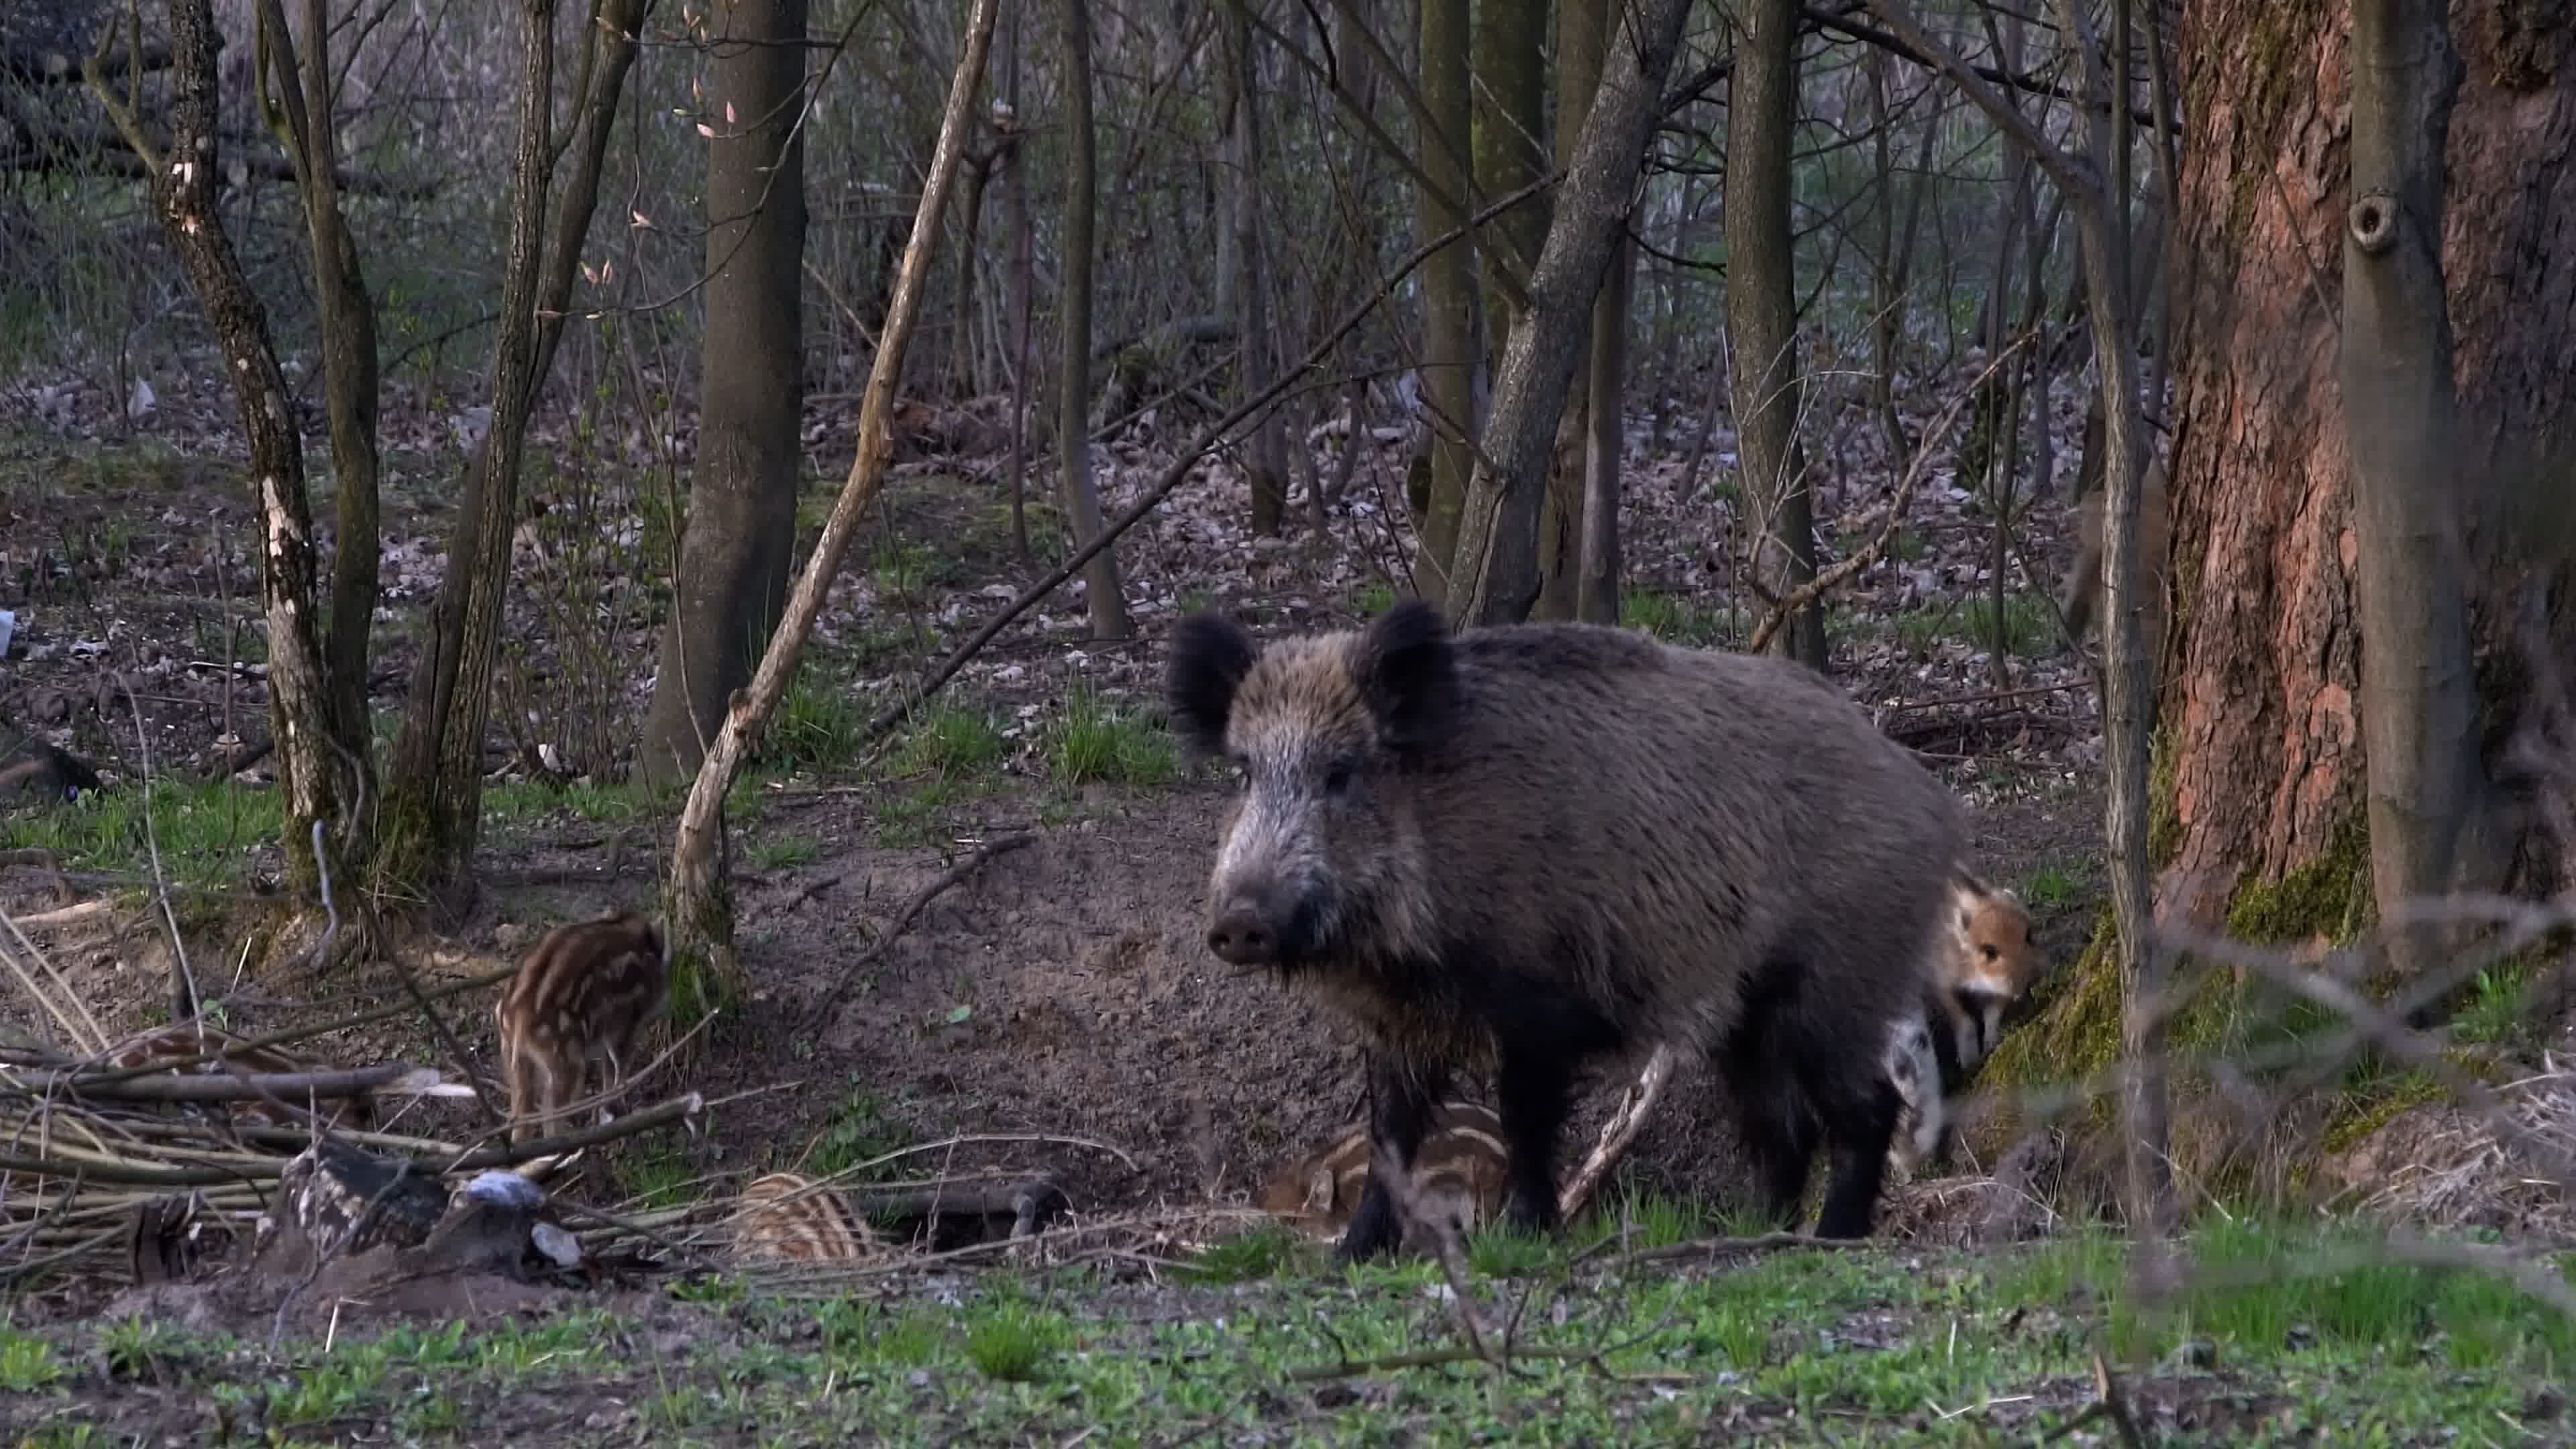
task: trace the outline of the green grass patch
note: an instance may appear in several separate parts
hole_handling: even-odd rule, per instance
[[[2525,1406],[2538,1386],[2564,1382],[2570,1331],[2497,1277],[2391,1263],[2366,1233],[2245,1222],[2203,1228],[2188,1243],[2206,1267],[2166,1317],[2151,1322],[2125,1301],[2126,1244],[2100,1232],[1977,1255],[1892,1244],[1608,1268],[1576,1238],[1512,1249],[1526,1276],[1473,1275],[1467,1289],[1517,1357],[1506,1376],[1466,1353],[1438,1267],[1416,1258],[1323,1273],[1288,1271],[1315,1255],[1281,1241],[1231,1250],[1237,1271],[1171,1273],[1115,1284],[1106,1272],[959,1269],[798,1302],[700,1281],[652,1314],[582,1310],[554,1319],[342,1331],[332,1346],[292,1340],[274,1360],[258,1344],[170,1337],[140,1350],[135,1330],[89,1319],[26,1335],[56,1369],[0,1381],[0,1408],[22,1427],[40,1402],[45,1434],[94,1423],[104,1444],[152,1436],[172,1401],[220,1406],[258,1442],[503,1441],[523,1429],[532,1398],[635,1421],[597,1431],[740,1443],[1177,1443],[1756,1443],[1779,1445],[2062,1443],[2093,1398],[2093,1352],[2106,1342],[2124,1351],[2133,1402],[2178,1412],[2189,1443],[2406,1443],[2527,1442]],[[90,1370],[100,1351],[163,1376],[154,1394]],[[1681,1213],[1640,1199],[1631,1225]]]
[[[998,767],[1009,747],[992,715],[981,709],[945,703],[932,706],[893,757],[892,767],[898,774],[953,779],[987,773]]]
[[[1163,786],[1177,779],[1181,767],[1177,747],[1168,733],[1135,709],[1107,701],[1086,685],[1076,684],[1044,726],[1043,749],[1050,775],[1058,785],[1073,787],[1094,783],[1134,786]]]
[[[85,795],[67,804],[13,813],[6,828],[15,845],[47,850],[65,870],[132,876],[138,885],[149,883],[154,842],[166,877],[178,885],[226,889],[238,884],[251,851],[277,843],[283,829],[282,797],[278,791],[249,789],[230,783],[164,777],[150,783],[132,782]]]
[[[1666,642],[1704,648],[1723,642],[1728,622],[1724,612],[1705,608],[1683,595],[1662,592],[1628,591],[1621,599],[1621,625],[1640,630]]]

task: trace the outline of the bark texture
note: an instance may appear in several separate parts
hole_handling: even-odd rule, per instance
[[[669,618],[638,763],[648,779],[671,782],[694,774],[735,690],[747,682],[784,605],[792,562],[801,440],[801,268],[805,225],[801,101],[806,79],[806,0],[738,0],[724,9],[713,51],[715,109],[736,118],[709,141],[706,313],[701,350],[699,443]]]
[[[1603,275],[1631,208],[1637,176],[1689,5],[1686,0],[1645,0],[1619,9],[1607,40],[1601,89],[1585,121],[1529,286],[1531,305],[1513,325],[1497,377],[1494,407],[1462,517],[1448,614],[1462,625],[1525,620],[1538,594],[1536,525],[1554,434]]]
[[[1429,602],[1442,603],[1448,595],[1461,512],[1472,471],[1477,423],[1474,405],[1480,323],[1474,247],[1464,242],[1443,249],[1425,262],[1422,272],[1425,347],[1419,371],[1432,434],[1425,492],[1417,513],[1418,553],[1414,570],[1416,591]],[[1447,145],[1426,136],[1416,147],[1428,186],[1417,187],[1419,230],[1424,237],[1441,237],[1463,226],[1468,218],[1457,202],[1468,194],[1467,172],[1454,158],[1465,154],[1470,125],[1469,0],[1420,0],[1421,93],[1430,119],[1446,137]]]
[[[553,0],[526,0],[522,7],[523,85],[504,258],[502,305],[492,370],[493,420],[468,467],[443,577],[412,679],[384,796],[389,832],[378,873],[398,889],[434,888],[457,900],[471,895],[471,859],[478,832],[482,752],[507,583],[508,551],[527,425],[570,312],[569,301],[621,95],[652,0],[602,0],[596,24],[585,28],[584,84],[572,110],[575,130],[563,146],[573,162],[550,220],[547,210],[557,152],[552,127]]]
[[[1092,119],[1089,8],[1086,0],[1062,0],[1064,79],[1069,160],[1064,219],[1058,431],[1061,491],[1076,546],[1088,544],[1103,528],[1097,489],[1089,467],[1089,377],[1091,314],[1095,270],[1096,146]],[[1130,633],[1114,552],[1104,548],[1086,564],[1082,574],[1093,639],[1123,639]]]
[[[114,63],[90,71],[89,81],[147,167],[153,207],[180,257],[225,359],[248,444],[262,538],[259,581],[269,643],[270,712],[287,823],[283,841],[290,889],[309,899],[317,886],[316,837],[342,899],[352,878],[346,866],[364,858],[365,825],[355,816],[364,794],[369,738],[362,732],[345,738],[321,635],[317,562],[305,486],[302,446],[264,310],[229,240],[216,200],[220,177],[217,51],[222,43],[209,0],[172,0],[168,12],[170,56],[169,151],[154,155],[137,121],[118,101]]]
[[[1812,496],[1797,433],[1801,399],[1791,225],[1790,146],[1797,86],[1794,47],[1800,12],[1797,0],[1746,0],[1740,10],[1743,28],[1730,83],[1724,220],[1728,261],[1726,297],[1740,463],[1748,514],[1759,534],[1753,543],[1755,575],[1776,599],[1813,580],[1816,570]],[[1809,604],[1773,637],[1777,651],[1821,670],[1827,664],[1822,607]]]

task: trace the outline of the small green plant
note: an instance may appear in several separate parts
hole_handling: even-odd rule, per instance
[[[1467,1246],[1467,1261],[1472,1271],[1479,1277],[1516,1278],[1531,1276],[1541,1271],[1558,1256],[1555,1242],[1547,1236],[1519,1231],[1498,1222],[1470,1236]]]
[[[857,700],[839,681],[826,681],[811,664],[798,670],[780,703],[769,728],[764,764],[826,771],[855,761],[864,747],[867,715]]]
[[[2019,892],[2025,904],[2035,907],[2056,907],[2065,905],[2076,899],[2080,889],[2078,882],[2068,871],[2053,865],[2034,870],[2023,882]]]
[[[982,710],[945,704],[932,710],[896,755],[893,767],[905,775],[925,774],[947,779],[989,771],[1001,761],[1008,747],[991,715]]]
[[[656,1209],[678,1205],[687,1199],[694,1176],[679,1147],[665,1139],[655,1138],[634,1146],[624,1164],[625,1174],[633,1184],[636,1197],[645,1207]]]
[[[966,1349],[968,1360],[987,1378],[1008,1382],[1025,1382],[1037,1378],[1063,1338],[1061,1321],[1022,1307],[1005,1307],[980,1320],[968,1331]]]
[[[1260,1281],[1283,1274],[1305,1253],[1305,1245],[1282,1223],[1264,1223],[1251,1231],[1217,1242],[1198,1255],[1187,1268],[1188,1275],[1209,1283],[1239,1283]]]
[[[802,1171],[812,1176],[834,1178],[867,1161],[887,1154],[901,1143],[879,1100],[867,1091],[854,1089],[804,1157]]]
[[[755,869],[767,871],[786,869],[810,863],[820,857],[821,847],[812,839],[799,835],[778,835],[749,843],[745,856]]]
[[[0,1390],[23,1393],[45,1388],[63,1377],[67,1370],[51,1343],[42,1338],[19,1332],[0,1330]]]
[[[2525,1032],[2532,1017],[2528,1002],[2527,978],[2523,973],[2500,966],[2481,970],[2467,998],[2451,1019],[2451,1036],[2461,1042],[2497,1043],[2510,1041]]]
[[[1055,781],[1070,787],[1096,782],[1131,785],[1165,785],[1179,775],[1179,756],[1169,735],[1132,711],[1111,705],[1086,686],[1076,685],[1048,724],[1045,733],[1047,765]]]
[[[1361,587],[1357,597],[1358,612],[1366,617],[1374,617],[1387,611],[1395,603],[1395,591],[1389,585],[1382,583],[1374,583]]]
[[[183,1338],[179,1331],[166,1322],[135,1317],[113,1322],[102,1331],[101,1338],[110,1374],[118,1378],[157,1379],[176,1356]]]

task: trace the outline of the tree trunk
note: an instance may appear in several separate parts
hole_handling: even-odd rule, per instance
[[[806,77],[806,0],[736,0],[723,9],[713,48],[713,110],[737,123],[717,126],[707,151],[707,265],[697,460],[656,681],[638,762],[647,779],[667,783],[693,776],[735,690],[747,681],[780,615],[792,566],[801,439],[801,269],[805,226],[801,106]]]
[[[2190,125],[2175,193],[2176,432],[2170,456],[2177,611],[2159,704],[2151,839],[2158,916],[2268,944],[2352,938],[2370,923],[2375,893],[2363,706],[2362,532],[2347,482],[2355,436],[2337,385],[2338,331],[2387,325],[2333,301],[2343,289],[2370,285],[2327,240],[2348,224],[2356,146],[2344,125],[2354,58],[2340,11],[2321,3],[2188,0],[2177,45]],[[2442,206],[2440,280],[2453,326],[2457,411],[2450,449],[2458,478],[2487,480],[2469,515],[2466,571],[2478,731],[2498,753],[2526,707],[2530,675],[2513,649],[2512,624],[2530,589],[2555,590],[2543,625],[2549,654],[2576,656],[2565,531],[2547,526],[2568,485],[2532,453],[2564,445],[2576,377],[2564,364],[2564,339],[2576,331],[2576,296],[2555,241],[2576,211],[2576,170],[2543,163],[2576,143],[2576,62],[2563,29],[2522,35],[2486,22],[2456,25],[2463,61],[2440,171]],[[2001,1082],[2057,1080],[2105,1066],[2117,1034],[2103,1035],[2110,956],[2092,951],[2060,978],[2043,1013],[2006,1040],[1987,1070]],[[2525,821],[2499,819],[2497,860],[2523,851],[2508,887],[2533,889],[2546,847]],[[2177,1166],[2198,1172],[2212,1159],[2177,1132]]]
[[[1417,515],[1416,593],[1428,602],[1443,603],[1450,591],[1459,521],[1473,467],[1477,421],[1474,402],[1481,300],[1475,282],[1475,248],[1462,241],[1431,256],[1421,269],[1425,343],[1419,373],[1431,431],[1427,485]],[[1469,0],[1420,0],[1420,58],[1423,104],[1450,144],[1424,138],[1416,146],[1427,185],[1418,187],[1418,229],[1424,238],[1441,237],[1465,225],[1469,215],[1458,205],[1469,193],[1468,174],[1453,158],[1463,154],[1472,127]]]
[[[1456,578],[1446,612],[1463,625],[1524,620],[1537,596],[1537,520],[1550,449],[1596,294],[1632,205],[1637,175],[1660,104],[1660,90],[1678,44],[1689,0],[1643,0],[1620,9],[1605,48],[1602,84],[1581,133],[1529,286],[1532,307],[1514,323],[1504,352],[1483,454],[1471,479],[1456,554]]]
[[[1576,617],[1583,622],[1618,624],[1621,611],[1621,547],[1619,524],[1624,423],[1623,394],[1635,266],[1635,242],[1623,233],[1616,239],[1609,272],[1595,305],[1590,348],[1587,411],[1589,428],[1577,574]]]
[[[1575,362],[1577,376],[1588,380],[1572,392],[1560,423],[1539,522],[1541,593],[1532,615],[1539,619],[1568,620],[1578,617],[1583,523],[1588,464],[1593,452],[1588,392],[1592,338],[1589,332]],[[1570,162],[1575,140],[1598,87],[1603,36],[1609,16],[1603,7],[1561,2],[1556,16],[1554,161],[1560,168]],[[1607,300],[1608,288],[1596,302],[1593,332],[1599,330],[1601,305]]]
[[[268,633],[270,712],[285,810],[284,849],[289,887],[300,897],[314,898],[327,868],[337,899],[356,903],[349,865],[364,859],[368,825],[361,819],[370,739],[363,730],[350,736],[335,700],[352,688],[334,680],[319,634],[317,571],[300,438],[264,312],[223,227],[216,199],[220,179],[217,51],[222,43],[209,0],[172,0],[169,9],[170,72],[169,151],[155,154],[137,117],[125,109],[110,66],[93,62],[86,79],[146,168],[155,214],[161,218],[223,353],[247,440],[262,537],[260,586]]]
[[[1275,364],[1268,309],[1268,284],[1262,256],[1259,220],[1261,200],[1258,72],[1248,0],[1233,0],[1226,13],[1226,58],[1232,73],[1235,102],[1229,138],[1234,170],[1231,227],[1234,237],[1235,301],[1239,310],[1238,398],[1257,396],[1269,387]],[[1284,420],[1274,409],[1253,430],[1248,451],[1252,530],[1256,535],[1275,536],[1281,531],[1288,484]]]
[[[2356,609],[2363,636],[2360,706],[2374,897],[2385,914],[2409,899],[2447,894],[2455,885],[2484,892],[2499,884],[2484,851],[2486,795],[2461,552],[2452,348],[2440,258],[2444,143],[2460,74],[2441,0],[2357,0],[2354,10],[2350,203],[2344,234],[2340,377],[2348,439],[2356,549]],[[2412,931],[2396,941],[2400,970],[2413,975],[2425,965]]]
[[[1088,373],[1093,292],[1096,147],[1092,118],[1088,0],[1061,0],[1069,163],[1064,225],[1058,429],[1063,499],[1075,547],[1087,545],[1103,528],[1097,490],[1089,468]],[[1093,638],[1100,640],[1126,639],[1130,631],[1113,550],[1104,548],[1083,568],[1083,579]]]
[[[320,322],[336,504],[328,658],[336,737],[368,744],[357,756],[366,781],[372,782],[372,730],[365,698],[373,617],[379,593],[379,354],[374,312],[354,240],[340,212],[336,112],[338,92],[328,44],[330,31],[326,0],[306,0],[304,49],[299,57],[281,0],[263,0],[258,20],[260,50],[271,59],[279,104],[272,120],[296,173],[313,259],[316,304]],[[360,832],[344,864],[362,869],[370,832]]]
[[[685,1028],[697,1012],[730,1000],[740,983],[740,961],[733,934],[724,802],[743,758],[756,744],[782,698],[855,530],[881,486],[893,452],[890,431],[895,388],[920,310],[934,241],[959,167],[972,102],[989,54],[999,0],[975,0],[925,183],[892,285],[883,331],[861,399],[856,450],[851,469],[748,685],[734,694],[691,787],[676,828],[666,901],[667,932],[674,968],[672,1024]]]
[[[1816,569],[1812,498],[1797,432],[1801,409],[1792,233],[1790,151],[1797,86],[1794,47],[1800,11],[1796,0],[1747,0],[1729,89],[1725,229],[1727,259],[1726,300],[1740,463],[1753,538],[1755,578],[1776,599],[1813,579]],[[1800,609],[1774,637],[1776,651],[1822,670],[1826,663],[1823,609],[1820,602]]]
[[[384,796],[386,827],[376,875],[389,890],[434,890],[460,902],[472,896],[471,862],[478,829],[482,752],[507,584],[508,551],[527,424],[560,339],[623,87],[637,52],[637,36],[653,0],[605,0],[585,35],[587,85],[578,99],[568,150],[574,161],[549,226],[546,213],[556,146],[552,136],[553,0],[523,0],[524,75],[504,257],[502,306],[493,355],[491,424],[469,464],[441,582],[413,673]]]

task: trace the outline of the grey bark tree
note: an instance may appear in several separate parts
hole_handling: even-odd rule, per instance
[[[1087,0],[1063,0],[1060,12],[1063,34],[1068,171],[1063,238],[1064,256],[1060,311],[1061,342],[1058,411],[1061,489],[1075,547],[1087,545],[1103,527],[1097,488],[1089,468],[1089,370],[1095,259],[1096,143],[1092,121],[1090,27]],[[1093,638],[1101,640],[1124,639],[1131,633],[1113,549],[1101,549],[1082,570]]]
[[[1424,600],[1439,604],[1449,595],[1460,517],[1474,463],[1476,373],[1479,365],[1480,306],[1473,246],[1463,243],[1443,249],[1425,262],[1422,273],[1425,344],[1419,372],[1432,432],[1423,497],[1418,501],[1415,589]],[[1426,133],[1435,123],[1441,135],[1424,135],[1416,147],[1425,184],[1417,185],[1419,230],[1426,237],[1443,236],[1465,225],[1470,173],[1457,159],[1465,154],[1472,125],[1469,0],[1420,0],[1419,48]]]
[[[2462,70],[2441,0],[2356,0],[2353,13],[2351,200],[2343,238],[2343,318],[2339,355],[2359,562],[2354,583],[2362,636],[2360,705],[2373,892],[2383,910],[2459,887],[2489,891],[2501,883],[2499,853],[2490,839],[2464,563],[2453,342],[2441,259],[2445,145]],[[2402,967],[2415,975],[2424,966],[2428,937],[2409,931],[2397,937]]]
[[[1642,0],[1619,8],[1606,43],[1601,87],[1582,129],[1528,288],[1531,305],[1515,319],[1505,347],[1480,461],[1470,482],[1456,553],[1455,578],[1446,612],[1463,625],[1525,619],[1538,596],[1537,523],[1554,435],[1601,282],[1632,207],[1636,181],[1689,5],[1688,0]]]
[[[1261,236],[1260,93],[1250,0],[1232,0],[1227,9],[1224,44],[1233,102],[1229,140],[1232,176],[1230,227],[1233,238],[1233,299],[1238,312],[1238,397],[1256,396],[1268,388],[1274,368],[1267,276]],[[1283,414],[1273,409],[1253,427],[1248,452],[1252,530],[1258,535],[1277,535],[1281,530],[1289,481]]]
[[[1727,171],[1724,221],[1728,266],[1726,296],[1740,465],[1753,540],[1755,577],[1774,598],[1784,597],[1816,576],[1812,494],[1798,432],[1802,393],[1797,341],[1789,159],[1797,84],[1794,47],[1800,12],[1797,0],[1743,0],[1739,10],[1742,28],[1728,95]],[[1822,602],[1801,608],[1774,638],[1775,650],[1820,669],[1827,663]]]
[[[722,9],[712,44],[714,134],[708,144],[705,321],[701,344],[699,443],[674,582],[673,610],[663,630],[659,668],[638,762],[647,779],[668,783],[693,776],[734,692],[749,679],[782,610],[792,567],[801,440],[802,362],[801,272],[806,218],[801,117],[806,79],[807,0],[738,0]]]

